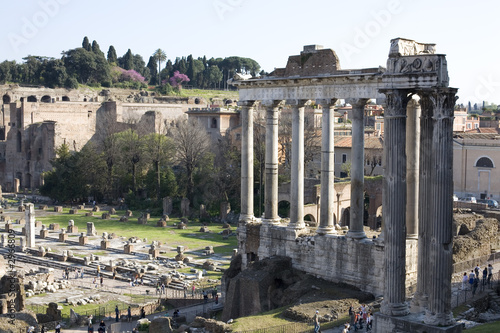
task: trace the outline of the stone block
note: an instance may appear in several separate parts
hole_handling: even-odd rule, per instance
[[[25,225],[25,219],[23,218],[19,219],[17,219],[16,222],[16,224],[23,225]]]
[[[128,222],[128,217],[124,216],[123,215],[120,219],[120,222]]]
[[[2,215],[0,218],[0,221],[3,222],[10,221],[10,216],[6,215]]]
[[[102,212],[102,217],[100,217],[104,220],[109,220],[111,217],[111,215],[107,212],[103,213]]]
[[[140,217],[138,219],[138,224],[142,224],[143,225],[147,224],[147,220],[148,221],[146,218]]]
[[[100,210],[99,206],[94,206],[92,210],[94,212],[99,212]]]
[[[126,244],[124,247],[124,253],[127,254],[132,254],[134,250],[134,246],[131,244]]]
[[[78,204],[77,209],[82,210],[86,209],[85,208],[85,205],[79,205]]]
[[[133,213],[131,210],[127,210],[125,214],[125,216],[130,217],[134,214]]]
[[[11,230],[13,230],[13,225],[10,223],[6,223],[5,226],[5,231],[8,232]]]
[[[78,233],[78,227],[76,226],[68,226],[67,231],[69,233]]]
[[[48,206],[46,205],[39,205],[38,209],[41,210],[47,210],[48,208]]]
[[[462,332],[462,324],[460,323],[444,327],[428,325],[422,322],[421,317],[414,315],[410,315],[399,317],[387,316],[379,312],[374,315],[375,326],[374,324],[374,333],[390,332],[413,333],[457,333]]]
[[[86,211],[85,216],[93,216],[94,215],[93,212],[87,212]]]
[[[44,239],[48,237],[49,233],[49,230],[45,229],[43,230],[41,230],[40,233],[40,238]]]
[[[157,227],[165,227],[167,226],[167,222],[165,221],[158,221],[157,223]]]
[[[18,212],[24,212],[25,210],[25,206],[23,205],[19,206],[18,207]]]
[[[101,243],[101,249],[104,249],[105,250],[109,248],[110,244],[110,242],[106,240],[102,240]]]
[[[58,231],[60,230],[60,227],[58,223],[53,223],[49,225],[49,230]]]
[[[42,221],[35,221],[35,228],[41,228],[42,226]]]
[[[87,244],[88,242],[88,237],[86,236],[80,236],[79,239],[79,245],[83,245],[82,246]]]
[[[66,242],[68,238],[68,234],[64,233],[60,233],[59,236],[59,242]]]
[[[111,208],[109,211],[109,214],[114,215],[116,214],[116,209],[115,208]]]
[[[24,236],[26,236],[26,227],[22,227],[21,234]]]
[[[69,214],[77,214],[78,213],[78,209],[75,209],[73,208],[69,210]]]
[[[150,248],[149,253],[153,258],[157,258],[159,256],[160,252],[160,250],[158,249],[151,249]]]
[[[54,212],[63,212],[63,207],[61,206],[54,206]]]

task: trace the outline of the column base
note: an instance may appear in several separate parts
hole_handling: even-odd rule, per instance
[[[418,292],[416,293],[415,293],[410,305],[410,309],[411,313],[417,313],[424,312],[428,306],[428,296]]]
[[[281,223],[281,218],[277,217],[279,218],[272,218],[268,219],[264,218],[262,219],[262,223],[264,224],[277,225]]]
[[[410,312],[407,304],[405,303],[389,303],[384,300],[381,305],[381,312],[386,315],[399,317],[408,315]]]
[[[303,222],[299,223],[289,223],[287,227],[287,229],[294,230],[301,230],[306,228],[305,223]]]
[[[408,234],[406,237],[406,239],[417,240],[418,240],[418,234]]]
[[[402,317],[393,317],[385,315],[379,312],[374,314],[374,333],[400,332],[403,333],[458,333],[462,332],[462,324],[453,324],[446,327],[429,325],[424,323],[423,324],[422,315],[416,315],[414,314]]]
[[[442,326],[447,326],[454,325],[456,322],[453,317],[453,315],[451,311],[448,313],[432,313],[426,309],[424,323],[429,325]]]
[[[255,217],[254,215],[240,214],[239,221],[241,223],[251,223],[255,221]]]
[[[318,235],[333,234],[337,234],[337,230],[333,226],[331,227],[319,227],[316,232]]]
[[[350,229],[346,235],[347,238],[360,239],[366,238],[367,237],[365,232],[363,231],[352,231]]]

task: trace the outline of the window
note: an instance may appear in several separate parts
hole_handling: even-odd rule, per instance
[[[475,129],[478,129],[479,128],[479,124],[477,123],[475,123],[474,126]]]
[[[211,123],[211,128],[217,128],[217,120],[216,118],[212,118]]]
[[[476,163],[475,167],[493,168],[494,166],[492,160],[487,157],[481,157]]]
[[[467,129],[471,129],[471,125],[469,122],[467,125]]]
[[[342,154],[342,163],[346,163],[347,159],[347,155],[346,154]]]

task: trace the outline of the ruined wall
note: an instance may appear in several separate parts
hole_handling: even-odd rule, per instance
[[[353,240],[344,236],[334,235],[319,236],[314,234],[296,235],[294,231],[283,225],[277,226],[271,226],[263,224],[260,229],[260,245],[258,251],[259,259],[275,256],[291,257],[293,267],[329,281],[346,283],[357,287],[364,291],[377,295],[382,295],[384,286],[384,242],[378,239]],[[411,291],[416,284],[417,260],[417,240],[407,240],[406,255],[407,259],[406,272],[406,289]],[[254,233],[240,232],[239,236],[240,244],[247,242],[256,243],[251,237],[258,237]],[[240,253],[244,253],[245,248],[240,248]]]

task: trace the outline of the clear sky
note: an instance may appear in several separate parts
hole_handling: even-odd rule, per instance
[[[113,45],[120,57],[130,48],[134,54],[140,54],[146,62],[156,49],[162,48],[170,59],[186,55],[216,57],[239,56],[253,58],[268,72],[277,67],[284,67],[289,55],[299,54],[304,45],[319,44],[336,51],[342,68],[385,67],[391,38],[403,37],[426,43],[436,43],[437,53],[447,54],[450,85],[459,88],[459,103],[488,101],[500,105],[500,45],[498,36],[500,31],[500,2],[496,0],[424,0],[418,1],[396,0],[357,0],[346,1],[324,0],[192,0],[182,1],[160,0],[123,0],[119,1],[101,0],[22,0],[3,2],[0,23],[0,60],[20,60],[27,55],[61,57],[61,51],[79,47],[84,36],[99,43],[101,50],[106,53],[109,46]]]

